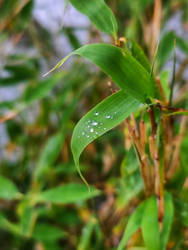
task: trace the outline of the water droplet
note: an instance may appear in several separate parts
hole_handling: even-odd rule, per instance
[[[106,128],[103,129],[106,130]]]
[[[95,111],[94,113],[97,117],[99,114],[99,112]]]
[[[95,132],[96,135],[98,135],[98,132]]]
[[[90,132],[92,132],[93,134],[94,130],[93,127],[92,129],[91,127]]]
[[[85,135],[85,132],[82,132],[82,135]]]
[[[98,124],[98,122],[94,121],[92,123],[93,126],[97,126]]]
[[[90,125],[88,125],[88,128],[90,128]]]
[[[85,136],[88,138],[89,138],[89,135]]]
[[[112,117],[110,115],[106,115],[105,117],[106,119],[110,119]]]

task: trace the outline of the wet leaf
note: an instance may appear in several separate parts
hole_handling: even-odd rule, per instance
[[[124,91],[120,91],[107,98],[103,101],[97,105],[90,111],[79,121],[74,129],[72,137],[71,146],[74,159],[76,166],[80,174],[79,165],[79,159],[82,152],[87,145],[105,133],[119,124],[123,121],[132,113],[138,110],[140,106],[140,102],[128,95]]]

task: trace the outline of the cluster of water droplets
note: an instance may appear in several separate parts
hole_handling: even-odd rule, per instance
[[[96,138],[98,136],[100,129],[101,131],[105,131],[108,129],[105,127],[103,127],[103,123],[96,120],[99,120],[97,119],[99,115],[99,113],[100,112],[96,111],[94,112],[94,116],[96,116],[96,119],[86,121],[85,124],[85,128],[84,132],[83,130],[80,137],[80,134],[78,137],[79,139],[82,136],[86,136],[84,137],[89,138],[91,137]],[[105,119],[113,119],[113,116],[109,114],[105,114]],[[114,114],[115,116],[117,112],[114,112]]]

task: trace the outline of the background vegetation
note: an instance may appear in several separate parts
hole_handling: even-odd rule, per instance
[[[75,249],[81,250],[126,249],[138,250],[173,249],[188,249],[188,163],[188,136],[186,114],[188,108],[187,95],[187,63],[188,45],[186,41],[188,7],[186,0],[130,0],[111,0],[105,1],[113,12],[119,27],[118,34],[116,38],[115,26],[104,28],[89,16],[89,12],[85,13],[92,22],[86,27],[73,27],[62,24],[54,35],[37,21],[32,12],[36,2],[32,0],[0,0],[0,53],[1,57],[0,74],[0,131],[0,250],[20,249],[42,249],[53,250],[64,249],[68,250]],[[71,150],[71,139],[73,130],[80,119],[92,108],[119,89],[110,78],[94,65],[80,57],[74,56],[61,70],[57,70],[45,77],[41,76],[51,69],[66,53],[60,54],[56,46],[54,37],[62,37],[69,45],[71,51],[79,48],[83,44],[102,43],[106,42],[129,51],[148,72],[152,71],[150,65],[153,65],[153,76],[162,98],[158,98],[158,107],[154,110],[148,108],[137,111],[127,120],[115,128],[109,132],[97,132],[102,136],[88,145],[81,156],[80,168],[84,177],[90,185],[90,193],[78,174]],[[156,198],[153,194],[158,194],[148,176],[144,179],[141,162],[147,157],[152,169],[156,159],[155,144],[157,149],[161,149],[159,140],[155,140],[160,132],[165,146],[163,151],[160,166],[167,162],[168,169],[160,168],[162,181],[165,187],[162,191],[165,204],[162,222],[160,221],[159,200],[157,208]],[[132,105],[124,107],[119,98],[115,104],[108,104],[107,108],[127,109],[127,113],[135,111]],[[181,21],[181,30],[170,30],[167,24],[177,16]],[[75,0],[65,1],[64,14],[71,3],[76,7]],[[15,90],[14,96],[8,100],[3,96]],[[82,147],[78,138],[73,142],[76,148]],[[164,115],[162,129],[160,123],[160,113],[161,109]],[[164,131],[155,132],[155,123]],[[85,32],[85,42],[80,35],[80,30]],[[117,125],[108,123],[107,131]],[[109,12],[104,12],[104,18],[109,17]],[[142,51],[141,47],[148,58],[150,66]],[[158,236],[161,244],[158,249]],[[93,1],[93,10],[97,1]],[[109,65],[113,65],[113,61],[108,61]],[[145,200],[147,209],[143,209]],[[166,108],[170,101],[170,108]],[[155,114],[156,121],[152,120]]]

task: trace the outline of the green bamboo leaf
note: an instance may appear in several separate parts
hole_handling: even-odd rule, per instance
[[[96,196],[100,194],[100,191],[92,187],[91,188],[90,192],[89,192],[87,187],[83,184],[77,183],[72,183],[64,185],[58,187],[47,190],[38,194],[37,198],[36,196],[35,198],[37,202],[50,202],[58,204],[65,204],[72,203],[85,200]]]
[[[68,58],[72,55],[79,55],[84,57],[98,66],[122,89],[126,91],[130,95],[139,100],[143,103],[146,103],[149,97],[154,97],[155,88],[154,84],[149,74],[145,69],[134,57],[129,54],[131,53],[126,53],[123,49],[107,44],[93,44],[84,46],[73,52],[60,61],[54,68],[49,71],[46,75],[51,72],[57,68],[61,67]]]
[[[142,230],[143,238],[147,249],[150,250],[160,250],[160,234],[158,222],[158,214],[157,201],[155,196],[153,196],[148,200],[147,201],[143,215],[141,226]]]
[[[129,219],[128,222],[126,229],[118,247],[117,250],[124,250],[126,245],[128,241],[131,237],[141,226],[142,219],[143,215],[145,209],[146,201],[144,201],[137,207]]]
[[[59,133],[51,137],[47,142],[40,156],[37,166],[35,170],[34,177],[36,179],[40,178],[48,169],[51,165],[52,166],[59,154],[61,150],[64,139],[64,136],[61,131]]]
[[[146,69],[149,74],[151,71],[151,67],[149,62],[141,47],[134,41],[130,39],[127,39],[126,44],[126,46],[129,50],[134,58]]]
[[[113,35],[113,36],[116,40],[117,36],[117,32],[118,28],[117,22],[111,10],[106,4],[104,1],[105,0],[79,0],[70,0],[71,4],[80,12],[86,15],[91,21],[94,24],[103,32]]]
[[[140,102],[128,95],[124,91],[120,91],[107,98],[96,106],[83,117],[77,124],[73,132],[71,144],[72,151],[75,163],[76,166],[82,178],[79,167],[79,159],[82,152],[87,145],[91,142],[122,122],[126,118],[132,113],[138,110],[140,106]]]
[[[172,196],[168,193],[166,191],[165,195],[164,200],[165,198],[165,208],[163,224],[160,240],[161,246],[160,250],[165,250],[166,248],[167,243],[169,236],[172,224],[174,212],[174,210]]]
[[[18,190],[14,183],[10,180],[2,176],[0,176],[0,198],[3,199],[9,200],[16,199],[20,198],[21,196],[21,195]]]

